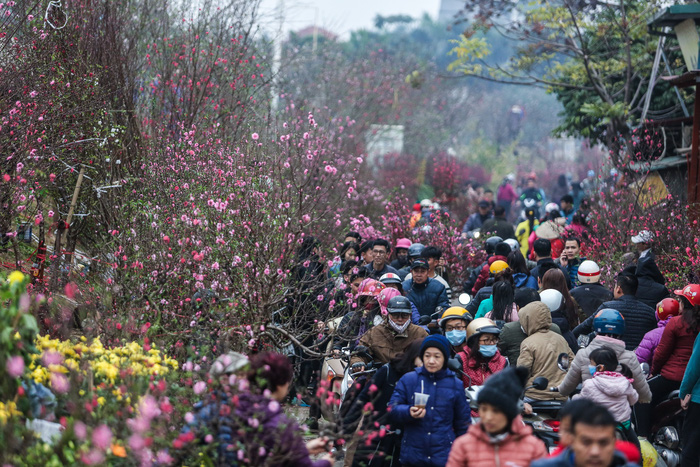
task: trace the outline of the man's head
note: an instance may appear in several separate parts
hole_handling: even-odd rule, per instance
[[[361,257],[364,263],[367,264],[373,262],[373,252],[372,250],[374,243],[373,241],[366,241],[361,244],[358,253]]]
[[[491,206],[489,202],[485,200],[481,200],[478,204],[478,212],[481,216],[485,216],[489,214]]]
[[[637,251],[642,252],[650,248],[651,248],[651,244],[653,240],[653,235],[650,231],[646,230],[642,230],[636,235],[631,238],[632,241],[635,245]]]
[[[573,437],[570,447],[574,455],[574,467],[607,467],[611,465],[614,457],[616,437],[615,433],[616,421],[607,409],[588,400],[589,405],[573,414],[571,418],[571,430]]]
[[[567,257],[569,261],[579,257],[581,248],[581,242],[579,238],[574,237],[569,237],[565,242],[564,253]]]
[[[571,445],[574,437],[572,429],[572,418],[583,410],[589,407],[591,401],[587,399],[576,399],[568,402],[562,407],[558,414],[560,422],[559,433],[559,439],[560,437],[559,445],[563,447],[567,447]]]
[[[505,219],[505,209],[503,206],[499,205],[494,208],[494,216],[498,218]]]
[[[350,284],[352,280],[353,272],[357,265],[357,261],[351,260],[343,261],[340,266],[340,270],[344,281],[346,284]],[[358,284],[359,287],[359,281]]]
[[[532,177],[528,177],[527,182],[527,187],[530,188],[536,188],[537,184],[537,182],[536,178]]]
[[[375,270],[381,270],[388,261],[389,255],[391,250],[390,245],[388,241],[383,239],[378,239],[373,242],[372,252],[373,260],[373,266]]]
[[[540,297],[538,291],[532,288],[528,287],[522,287],[515,290],[514,301],[519,310],[528,304],[536,301],[540,301]]]
[[[425,259],[429,267],[429,272],[433,272],[438,264],[440,259],[442,256],[442,250],[434,246],[427,246],[423,251],[420,256]]]
[[[493,201],[494,197],[494,194],[492,190],[490,189],[486,189],[483,195],[484,199],[490,202]]]
[[[573,211],[574,203],[573,195],[567,194],[561,197],[560,204],[561,209],[565,212],[570,212],[572,209]]]
[[[359,244],[363,243],[362,242],[362,238],[361,235],[357,232],[353,231],[349,231],[345,236],[344,242],[342,243],[351,242]]]
[[[635,296],[637,292],[639,283],[637,277],[631,274],[626,273],[622,273],[617,275],[615,287],[613,292],[616,299],[624,295]]]
[[[412,278],[413,282],[417,284],[421,284],[425,283],[428,279],[428,275],[429,267],[428,263],[426,259],[421,257],[414,260],[411,266],[411,270]]]
[[[351,290],[354,296],[358,293],[359,287],[363,280],[369,277],[369,271],[363,267],[358,269],[356,265],[352,270],[352,274],[350,280]]]
[[[543,259],[551,257],[551,244],[549,240],[541,238],[539,238],[534,241],[533,245],[533,249],[537,260]]]

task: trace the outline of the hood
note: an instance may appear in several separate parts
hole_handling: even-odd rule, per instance
[[[520,309],[519,314],[519,321],[526,334],[529,336],[538,332],[546,332],[550,327],[552,323],[551,314],[548,307],[542,302],[533,302]]]
[[[598,391],[610,397],[619,397],[624,395],[630,386],[630,381],[622,375],[618,373],[613,373],[605,372],[603,373],[598,373],[592,378],[592,382]]]
[[[633,273],[638,277],[647,277],[661,284],[665,284],[665,279],[663,275],[660,271],[655,261],[651,260],[646,260],[646,258],[642,258],[638,263],[636,269]]]
[[[507,264],[507,258],[503,256],[499,255],[494,255],[488,258],[488,263],[489,265],[493,264],[493,262],[500,260],[506,262]]]
[[[518,440],[533,433],[532,428],[524,423],[522,416],[519,415],[513,419],[510,429],[510,436],[507,437],[498,444],[502,444],[506,441],[511,440]],[[469,431],[478,439],[487,443],[491,443],[491,439],[488,434],[484,431],[481,423],[474,423],[469,427]]]
[[[624,341],[610,337],[606,336],[597,335],[590,343],[588,347],[592,351],[598,348],[605,346],[609,347],[614,350],[618,358],[618,362],[626,349]]]
[[[667,324],[671,317],[668,318],[657,322],[657,327],[660,328],[664,328]]]
[[[525,286],[528,280],[529,276],[523,273],[514,273],[513,278],[516,288],[519,288]]]

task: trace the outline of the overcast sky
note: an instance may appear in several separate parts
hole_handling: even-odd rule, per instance
[[[404,14],[419,18],[426,12],[436,19],[439,10],[440,0],[294,0],[283,0],[285,13],[284,31],[297,30],[313,25],[316,17],[318,26],[325,28],[345,38],[350,31],[363,28],[372,28],[375,15],[380,14],[384,16],[396,14]],[[274,21],[275,12],[280,0],[262,0],[261,11],[265,16],[265,21],[271,28]]]

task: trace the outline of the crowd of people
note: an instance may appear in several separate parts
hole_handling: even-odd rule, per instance
[[[390,243],[387,239],[364,239],[356,232],[348,232],[331,268],[316,267],[319,244],[308,236],[300,249],[301,266],[295,277],[299,281],[318,276],[334,283],[328,321],[335,318],[327,359],[348,357],[348,372],[358,375],[345,396],[339,415],[337,435],[348,441],[345,466],[600,466],[639,465],[642,448],[652,440],[653,409],[676,389],[687,414],[680,435],[683,467],[700,465],[700,429],[693,418],[700,410],[700,285],[691,284],[670,293],[654,258],[654,234],[643,230],[629,239],[636,248],[609,288],[600,283],[601,266],[585,257],[587,239],[585,201],[575,199],[563,178],[558,202],[545,204],[542,217],[538,215],[545,197],[531,177],[526,190],[518,196],[506,179],[497,199],[481,199],[464,225],[463,236],[482,239],[487,261],[474,267],[469,279],[459,285],[450,280],[441,249],[402,238]],[[524,421],[537,401],[561,401],[559,448],[552,454]],[[285,446],[295,460],[280,465],[330,465],[334,460],[330,452],[314,464],[307,455],[332,447],[327,439],[303,446],[300,438],[287,434]],[[282,401],[292,379],[286,363],[271,359],[261,367],[284,375],[260,394]],[[318,389],[320,362],[316,360],[301,377],[310,400]],[[451,285],[472,295],[467,305],[458,304]],[[511,220],[513,206],[522,207],[523,219],[515,225]],[[465,388],[482,387],[473,401],[466,400]],[[546,377],[548,389],[536,386],[537,378]],[[267,421],[283,415],[267,413]],[[259,369],[262,364],[254,359],[252,366]],[[561,359],[571,362],[563,369]]]

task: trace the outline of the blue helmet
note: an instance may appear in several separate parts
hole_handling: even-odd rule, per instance
[[[425,247],[423,244],[419,243],[413,243],[408,249],[408,257],[411,258],[415,258],[420,257]]]
[[[593,322],[593,327],[597,335],[598,334],[604,334],[618,336],[618,337],[623,335],[625,330],[625,325],[624,318],[620,312],[614,309],[607,308],[599,311],[595,316]]]

